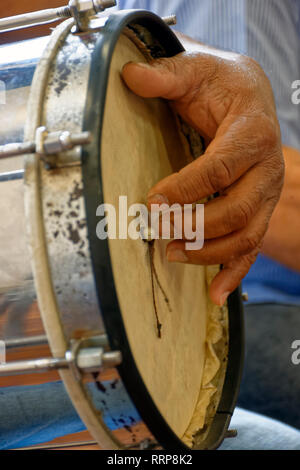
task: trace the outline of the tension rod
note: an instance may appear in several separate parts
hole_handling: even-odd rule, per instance
[[[69,18],[73,16],[74,9],[73,8],[74,2],[70,2],[69,5],[62,7],[43,10],[32,12],[10,17],[0,19],[0,32],[6,32],[20,29],[54,22],[60,19]],[[116,0],[76,0],[76,9],[78,14],[82,14],[89,13],[94,15],[116,5]]]

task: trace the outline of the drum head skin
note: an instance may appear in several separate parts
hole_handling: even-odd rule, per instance
[[[175,118],[167,103],[161,100],[142,99],[134,95],[125,85],[121,77],[122,68],[129,61],[147,62],[147,54],[132,37],[132,29],[126,28],[133,23],[147,29],[164,45],[166,57],[182,51],[182,47],[169,29],[154,15],[144,12],[126,13],[111,15],[96,49],[90,77],[89,94],[86,107],[85,128],[98,138],[83,149],[83,171],[90,246],[100,306],[112,348],[122,350],[123,361],[119,371],[128,391],[145,422],[161,444],[166,448],[180,449],[192,444],[188,432],[197,431],[197,419],[205,427],[205,410],[214,415],[220,401],[224,407],[217,418],[217,432],[208,430],[204,448],[214,447],[222,441],[235,403],[240,375],[242,352],[242,335],[239,331],[240,340],[235,346],[235,366],[230,365],[231,377],[225,376],[227,357],[231,352],[231,344],[228,340],[228,315],[225,311],[213,306],[208,297],[208,270],[204,267],[168,263],[165,254],[167,241],[158,240],[150,244],[140,239],[99,240],[96,235],[96,227],[100,219],[96,217],[97,206],[104,203],[114,205],[119,219],[119,196],[126,196],[128,207],[133,204],[145,204],[148,191],[159,180],[186,165],[191,157],[180,135]],[[228,301],[240,311],[239,292]],[[221,394],[225,378],[225,392],[230,381],[230,396]],[[236,328],[241,328],[241,315],[237,314]],[[213,395],[217,401],[210,405]]]
[[[129,239],[125,240],[109,240],[109,246],[116,288],[128,340],[139,371],[157,407],[175,433],[181,438],[189,426],[197,404],[204,365],[207,322],[207,297],[205,267],[174,264],[168,263],[165,255],[166,243],[159,240],[154,242],[152,263],[151,248],[146,241]],[[127,196],[128,206],[138,203],[145,204],[147,193],[154,184],[174,171],[177,162],[188,163],[178,135],[174,118],[166,103],[159,100],[144,100],[136,96],[124,86],[120,72],[127,61],[146,62],[145,58],[132,41],[123,35],[119,40],[112,59],[102,135],[101,160],[105,202],[117,207],[117,220],[119,220],[119,196]],[[160,339],[157,331],[155,308],[162,327]],[[156,270],[157,278],[153,275],[152,270]]]

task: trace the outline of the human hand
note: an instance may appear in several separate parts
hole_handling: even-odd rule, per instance
[[[280,196],[284,174],[284,163],[282,154],[280,132],[272,90],[269,81],[260,66],[250,58],[220,51],[199,45],[199,53],[183,53],[175,57],[156,60],[148,64],[127,64],[123,70],[123,78],[129,88],[138,95],[145,98],[161,97],[170,101],[175,111],[204,137],[207,145],[205,154],[178,172],[162,180],[151,189],[148,195],[149,208],[153,204],[191,204],[218,192],[220,197],[205,203],[205,242],[201,251],[186,251],[184,240],[174,240],[167,246],[167,259],[171,262],[177,262],[203,265],[222,264],[223,268],[214,279],[210,288],[211,299],[217,304],[223,305],[229,295],[239,284],[250,268],[261,248],[271,215]]]

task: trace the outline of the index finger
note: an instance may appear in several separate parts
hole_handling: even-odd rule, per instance
[[[219,128],[215,138],[202,156],[185,167],[180,171],[165,178],[156,184],[148,193],[148,205],[166,203],[171,205],[175,203],[184,204],[190,204],[198,201],[203,198],[222,191],[230,186],[256,164],[274,154],[274,145],[277,139],[275,131],[270,133],[270,123],[266,123],[269,128],[267,132],[264,115],[259,118],[253,116],[226,118]]]

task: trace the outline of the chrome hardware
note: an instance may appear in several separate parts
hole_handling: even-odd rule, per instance
[[[0,32],[10,31],[53,22],[57,21],[60,19],[74,17],[77,25],[81,23],[80,16],[85,15],[92,16],[116,5],[116,0],[71,0],[67,6],[63,7],[42,10],[10,17],[0,19]]]
[[[23,179],[24,177],[24,170],[17,170],[15,171],[7,172],[3,173],[0,173],[0,183],[3,182],[17,180]]]
[[[236,438],[238,434],[238,431],[235,429],[229,429],[231,430],[227,430],[225,437],[225,439],[230,438]]]
[[[167,25],[172,26],[176,25],[177,23],[177,19],[176,15],[169,15],[171,16],[163,17],[162,19]]]
[[[23,338],[11,338],[3,341],[6,349],[11,349],[23,347],[42,345],[48,344],[48,339],[46,335],[38,335],[36,336],[30,336]],[[91,347],[95,348],[96,347],[102,348],[108,350],[109,345],[108,344],[108,340],[107,335],[103,334],[102,335],[94,336],[87,338],[81,340],[82,347],[86,348]]]
[[[118,365],[122,362],[122,357],[120,351],[115,351],[103,352],[108,350],[109,347],[107,335],[94,336],[94,337],[75,339],[71,339],[70,349],[65,355],[68,361],[70,369],[72,370],[74,375],[79,382],[82,372],[90,373],[95,372],[100,372],[100,369],[114,367]]]
[[[56,9],[56,8],[37,11],[19,15],[0,19],[0,32],[4,32],[16,30],[29,27],[34,26],[45,24],[57,21],[64,18],[71,18],[71,13],[68,7],[61,7]]]
[[[37,372],[44,372],[68,367],[68,363],[67,359],[63,358],[58,359],[50,358],[42,358],[34,360],[14,361],[3,364],[0,365],[0,376],[8,376],[13,375],[30,373]]]
[[[24,338],[12,338],[4,341],[5,348],[8,349],[16,349],[14,348],[33,346],[48,344],[47,336],[43,335],[38,335],[36,336],[31,336]]]
[[[77,356],[77,360],[76,364],[79,370],[88,373],[96,372],[103,368],[105,369],[114,367],[117,365],[121,364],[122,360],[121,354],[119,351],[115,351],[104,353],[104,350],[101,348],[88,348],[80,350]]]
[[[88,132],[84,132],[76,134],[72,134],[67,131],[63,131],[48,133],[45,127],[39,127],[36,132],[36,137],[35,142],[15,143],[0,146],[0,158],[5,158],[34,153],[41,156],[57,155],[58,153],[73,149],[74,147],[90,143],[91,139],[91,134]],[[10,178],[14,180],[19,178]],[[9,176],[7,176],[8,180]]]
[[[47,133],[46,127],[39,127],[36,132],[35,153],[42,155],[55,155],[61,152],[73,149],[75,146],[82,145],[90,143],[91,139],[91,134],[88,132],[84,132],[76,134],[72,134],[67,131],[60,131],[51,133]],[[0,156],[1,154],[1,148],[0,150]]]
[[[25,143],[16,143],[8,144],[1,146],[0,147],[0,158],[5,158],[18,156],[18,155],[34,153],[35,151],[35,143],[31,143],[27,142]]]
[[[89,339],[82,340],[73,340],[71,343],[71,348],[66,352],[65,357],[59,358],[41,358],[32,360],[14,361],[3,364],[0,364],[0,376],[5,376],[38,372],[44,372],[61,369],[72,368],[78,377],[83,373],[99,372],[103,369],[116,367],[122,363],[122,355],[120,351],[111,351],[105,352],[104,347],[93,346],[91,347],[82,347],[85,342],[89,342]],[[98,336],[100,337],[90,338],[91,344],[102,344],[105,346],[107,340],[105,336]]]

